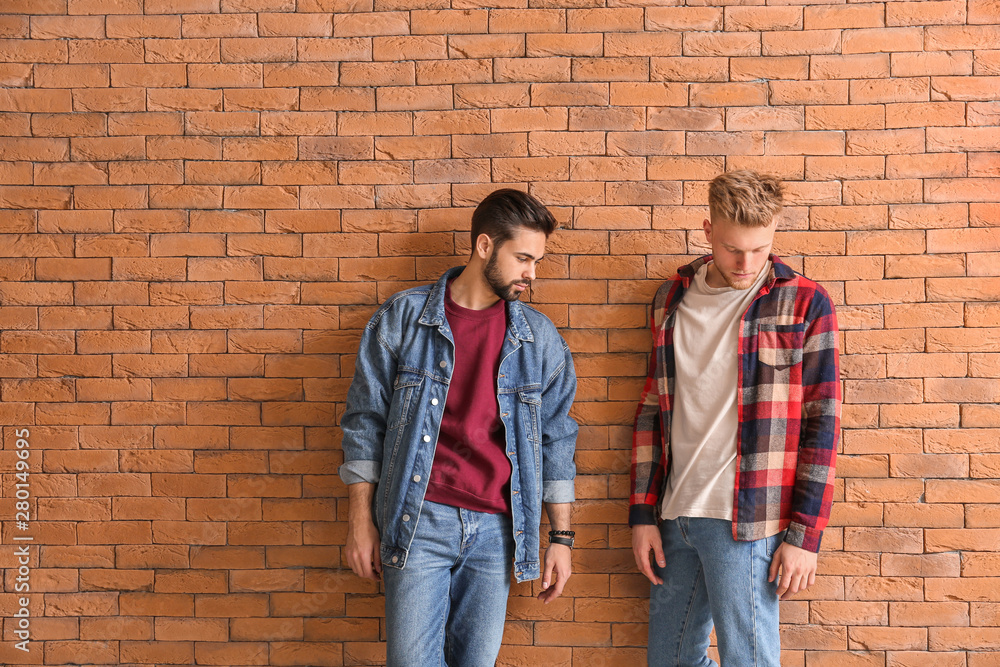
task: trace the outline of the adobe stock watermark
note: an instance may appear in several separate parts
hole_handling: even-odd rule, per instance
[[[17,457],[15,466],[14,483],[15,511],[14,532],[12,539],[17,566],[14,587],[14,592],[18,594],[13,633],[17,640],[14,645],[18,650],[29,652],[30,634],[30,549],[33,538],[29,533],[31,525],[30,497],[30,467],[29,463],[30,449],[30,432],[28,428],[22,428],[15,431]]]

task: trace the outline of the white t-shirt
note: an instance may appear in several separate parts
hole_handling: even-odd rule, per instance
[[[754,299],[769,274],[772,265],[768,261],[750,289],[712,288],[705,282],[710,262],[700,267],[677,309],[673,333],[673,348],[676,367],[670,441],[670,471],[660,510],[663,519],[673,519],[682,516],[732,520],[736,472],[738,345],[740,319]]]

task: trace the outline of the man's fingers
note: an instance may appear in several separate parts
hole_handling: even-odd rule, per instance
[[[781,573],[779,581],[778,592],[780,596],[786,593],[790,587],[792,578],[792,571],[786,566],[781,567]]]
[[[776,581],[775,580],[779,573],[780,559],[777,553],[772,559],[771,564],[769,569],[769,573],[768,582]]]
[[[644,575],[654,584],[658,585],[662,583],[662,579],[656,576],[649,559],[649,554],[646,552],[640,556],[636,554],[636,561],[639,571]]]
[[[361,557],[358,562],[358,570],[355,572],[360,576],[367,579],[373,579],[374,577],[372,570],[372,565],[370,561],[367,557]]]
[[[634,555],[637,568],[642,574],[652,581],[653,577],[651,567],[648,560],[648,554],[643,556],[640,552],[635,552]]]
[[[349,527],[345,549],[347,562],[357,576],[367,579],[378,580],[381,573],[380,548],[380,539],[378,531],[375,525],[369,522],[363,522]]]
[[[566,579],[561,576],[556,578],[554,590],[553,598],[561,596],[565,587],[566,583]]]
[[[564,555],[562,552],[564,547],[551,547],[546,551],[542,584],[543,592],[538,595],[538,599],[546,603],[550,602],[561,595],[566,584],[572,573],[569,549]]]
[[[346,558],[348,564],[357,576],[367,579],[378,580],[382,570],[380,561],[378,557],[378,547],[376,546],[372,553],[348,551]]]
[[[665,558],[663,550],[662,545],[658,540],[652,544],[654,556],[658,565],[662,568],[666,566]]]
[[[802,576],[798,574],[791,576],[786,592],[781,597],[782,600],[787,599],[805,588],[802,585]]]
[[[360,577],[366,577],[362,560],[357,558],[355,554],[349,553],[347,557],[348,563],[355,574]]]
[[[547,590],[551,584],[552,578],[552,573],[554,566],[554,562],[550,559],[546,558],[545,568],[544,570],[542,584],[543,589]]]
[[[655,585],[662,584],[662,579],[656,575],[655,570],[650,562],[650,552],[651,550],[658,566],[665,567],[665,560],[660,533],[658,527],[651,525],[638,525],[633,527],[632,539],[633,553],[638,571],[644,575]]]

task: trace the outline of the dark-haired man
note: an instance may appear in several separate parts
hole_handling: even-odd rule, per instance
[[[571,573],[570,503],[574,500],[576,422],[568,415],[577,387],[570,350],[548,317],[517,301],[530,283],[556,223],[550,212],[530,194],[506,188],[484,198],[472,216],[472,252],[466,266],[450,269],[434,284],[398,292],[380,307],[364,330],[342,421],[344,462],[339,475],[349,487],[349,531],[345,550],[347,562],[358,576],[384,579],[386,599],[387,664],[399,667],[449,664],[463,667],[494,666],[502,639],[511,571],[519,582],[542,577],[541,601],[549,602],[560,595]],[[542,567],[538,561],[541,512],[544,503],[552,529]]]

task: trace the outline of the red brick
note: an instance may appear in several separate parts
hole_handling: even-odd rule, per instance
[[[562,32],[566,30],[566,15],[563,10],[553,9],[537,9],[533,10],[511,9],[495,9],[490,12],[489,21],[489,33]]]
[[[964,2],[957,2],[953,0],[946,0],[927,4],[908,2],[890,2],[886,4],[886,16],[887,24],[891,26],[917,26],[947,24],[960,24],[965,23],[966,15],[966,6]]]
[[[968,75],[972,74],[972,58],[970,52],[927,52],[923,53],[892,53],[892,75],[901,77],[926,76]]]
[[[843,54],[854,53],[892,52],[897,51],[918,51],[923,49],[923,34],[920,28],[876,28],[848,29],[843,32]]]
[[[975,101],[979,100],[992,101],[993,97],[989,95],[988,91],[996,87],[998,76],[979,76],[977,77],[935,77],[931,90],[931,100],[942,100]]]
[[[683,56],[757,56],[761,55],[760,37],[753,33],[685,32],[683,39]]]
[[[809,29],[880,27],[884,25],[884,19],[883,8],[874,4],[861,4],[857,5],[812,5],[804,8],[804,26]]]
[[[652,57],[651,62],[650,77],[652,81],[675,81],[679,82],[698,81],[725,81],[729,79],[728,58],[718,57],[686,57]]]
[[[762,55],[769,56],[802,55],[812,55],[837,53],[841,47],[842,36],[840,30],[791,30],[789,31],[770,31],[762,34]]]
[[[620,78],[624,74],[621,67],[627,67],[630,62],[636,64],[635,71],[645,73],[647,69],[647,63],[637,63],[637,58],[648,57],[663,57],[680,56],[682,52],[682,36],[678,33],[636,33],[606,34],[603,58],[594,60],[591,67],[587,69],[593,74],[599,73],[601,69],[599,62],[603,61],[611,72],[618,70]],[[613,58],[620,58],[619,67],[615,68]],[[582,58],[574,62],[575,66]],[[639,80],[646,80],[645,76]]]
[[[523,42],[514,35],[481,35],[477,37],[485,45],[491,45],[495,48],[489,49],[499,56],[517,57],[521,56],[536,57],[559,56],[600,56],[604,54],[604,34],[584,33],[529,33]],[[462,42],[460,52],[455,43],[462,37],[451,37],[450,42],[450,56],[474,57],[475,53],[483,53],[477,49],[470,50],[474,43]],[[470,37],[465,39],[475,39]]]

